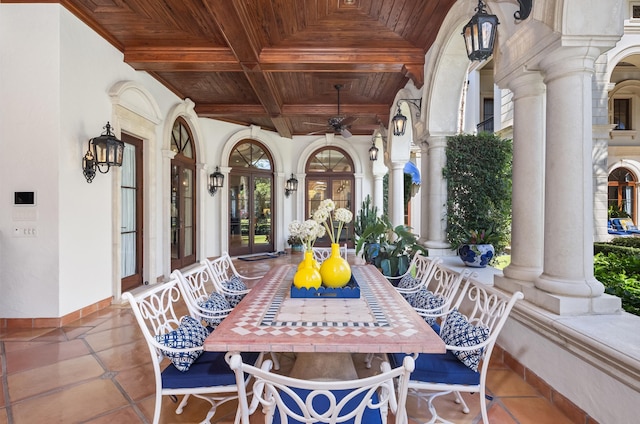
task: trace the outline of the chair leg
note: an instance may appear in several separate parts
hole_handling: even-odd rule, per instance
[[[456,398],[455,402],[458,404],[462,404],[462,409],[463,413],[468,414],[470,411],[460,392],[456,391],[455,394]]]
[[[155,398],[155,404],[153,420],[153,424],[158,424],[161,412],[162,402],[162,395],[159,390],[157,391]]]
[[[371,368],[373,359],[374,359],[374,354],[372,353],[367,353],[365,360],[366,368],[369,369]]]
[[[274,370],[278,370],[280,369],[280,365],[278,357],[276,353],[274,352],[270,352],[270,356],[273,364],[273,368]]]
[[[190,396],[189,394],[185,394],[182,399],[177,408],[176,409],[175,413],[179,415],[183,413],[184,408],[187,404]]]
[[[481,385],[480,390],[480,403],[482,418],[482,422],[485,424],[489,424],[487,409],[487,404],[486,391],[484,385]]]
[[[417,396],[423,399],[426,399],[429,411],[431,415],[431,419],[423,424],[433,424],[437,423],[446,424],[456,424],[446,420],[438,415],[437,411],[433,403],[434,399],[440,396],[446,395],[452,393],[452,391],[448,391],[429,393],[427,394],[423,392],[416,391]]]

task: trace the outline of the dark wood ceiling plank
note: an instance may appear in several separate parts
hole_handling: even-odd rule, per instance
[[[200,71],[223,72],[237,72],[243,70],[232,51],[228,48],[210,47],[212,48],[198,47],[131,47],[124,50],[124,61],[138,70],[155,71]]]
[[[260,55],[260,62],[263,64],[294,63],[292,64],[311,63],[321,64],[322,63],[345,64],[353,63],[372,64],[380,63],[384,64],[393,63],[420,63],[424,64],[424,52],[417,48],[400,48],[391,50],[386,48],[364,48],[355,50],[350,48],[338,48],[329,46],[324,48],[317,47],[315,48],[265,48]]]
[[[369,134],[382,122],[387,124],[395,95],[411,79],[422,88],[425,54],[437,35],[442,21],[456,0],[355,0],[353,4],[345,4],[343,0],[160,0],[42,0],[46,2],[60,3],[123,53],[125,62],[136,69],[146,71],[178,96],[192,98],[199,115],[245,125],[258,125],[286,137],[313,132],[310,121],[322,126],[338,111],[334,84],[342,84],[340,113],[358,118],[351,128],[354,134]],[[11,2],[31,2],[31,0],[5,0]]]

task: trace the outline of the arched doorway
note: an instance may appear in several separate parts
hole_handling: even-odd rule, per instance
[[[274,251],[273,191],[273,160],[266,148],[258,142],[253,140],[242,140],[232,150],[229,160],[230,171],[228,188],[229,192],[229,214],[230,218],[229,247],[229,253],[233,256],[270,252]]]
[[[171,209],[170,213],[171,219],[171,269],[179,269],[196,262],[196,218],[195,206],[196,202],[195,177],[196,173],[196,159],[192,134],[187,124],[181,117],[175,121],[172,131],[171,142],[171,148],[176,154],[171,161]]]
[[[355,213],[353,207],[355,203],[354,184],[354,165],[352,160],[344,150],[336,147],[324,147],[314,152],[307,162],[305,169],[306,173],[305,216],[310,216],[316,211],[322,200],[329,198],[335,202],[336,208],[346,208]],[[354,247],[354,229],[352,220],[341,232],[340,244],[347,243],[348,247]],[[316,241],[316,246],[330,246],[330,238],[326,236]]]
[[[629,215],[635,223],[637,223],[635,190],[637,179],[633,172],[626,168],[622,167],[614,169],[609,175],[608,180],[608,209],[623,212]]]

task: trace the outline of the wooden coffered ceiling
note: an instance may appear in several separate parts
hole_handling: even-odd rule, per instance
[[[283,137],[326,132],[328,119],[337,115],[337,92],[334,85],[340,84],[341,115],[356,118],[350,128],[352,134],[371,134],[382,123],[387,125],[395,94],[411,79],[418,88],[422,87],[425,54],[434,40],[444,18],[456,0],[60,0],[60,3],[124,53],[124,61],[137,70],[146,71],[180,97],[193,99],[197,115],[247,125],[255,125],[278,132]]]

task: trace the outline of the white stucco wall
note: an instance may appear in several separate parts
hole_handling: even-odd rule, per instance
[[[86,183],[81,170],[81,161],[90,138],[100,135],[109,120],[116,135],[122,131],[143,139],[145,152],[145,238],[144,279],[152,283],[165,279],[169,274],[168,227],[168,160],[165,152],[169,147],[170,128],[178,112],[188,114],[188,102],[180,99],[144,72],[139,72],[124,63],[122,54],[63,7],[53,4],[0,4],[0,146],[12,154],[0,158],[0,197],[5,205],[0,210],[0,318],[43,318],[60,317],[110,297],[119,295],[119,169],[113,169],[106,175],[98,173],[91,184]],[[202,232],[198,240],[197,259],[219,255],[226,248],[227,234],[224,224],[228,218],[221,193],[213,197],[207,193],[205,177],[217,166],[227,166],[229,147],[242,138],[252,138],[263,142],[273,154],[276,174],[275,201],[279,212],[276,250],[286,248],[287,223],[304,215],[303,186],[291,198],[285,198],[283,184],[290,175],[304,169],[305,149],[325,143],[324,136],[281,138],[275,133],[255,127],[249,128],[191,115],[188,120],[197,134],[199,173],[198,227]],[[373,177],[368,159],[369,136],[355,136],[346,141],[337,137],[334,142],[352,154],[358,170],[355,191],[357,208],[365,196],[373,191]],[[38,204],[33,207],[13,207],[13,191],[36,191]],[[132,91],[116,106],[111,96],[123,83],[141,90],[139,95]],[[15,228],[20,231],[35,228],[36,237],[15,237]],[[118,107],[126,109],[124,118]]]
[[[59,310],[58,269],[57,253],[59,249],[58,149],[61,127],[60,59],[58,6],[3,5],[0,15],[0,129],[0,145],[4,153],[0,170],[0,244],[0,316],[56,316]],[[13,207],[13,191],[35,191],[37,205],[32,207]],[[36,229],[36,237],[17,237],[14,233],[28,228]],[[14,12],[23,15],[20,19]]]

